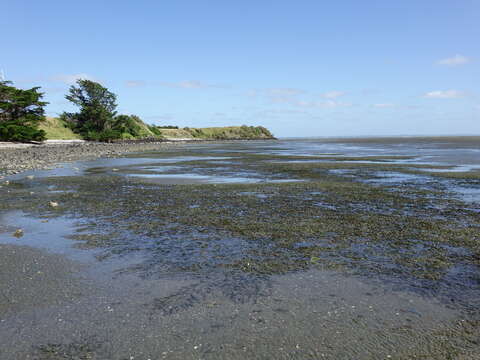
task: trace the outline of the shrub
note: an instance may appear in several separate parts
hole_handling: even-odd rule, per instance
[[[114,118],[113,126],[112,124],[112,129],[120,132],[121,133],[129,134],[134,137],[140,136],[141,128],[139,121],[141,121],[139,118],[133,115],[132,116],[126,115],[119,115]]]
[[[90,131],[83,135],[86,140],[108,142],[122,138],[122,134],[120,131],[116,130],[105,130],[100,132],[94,131]]]
[[[155,126],[148,126],[149,130],[155,135],[161,137],[162,135],[161,129],[160,131],[159,128]],[[177,127],[176,127],[177,129],[179,128]]]

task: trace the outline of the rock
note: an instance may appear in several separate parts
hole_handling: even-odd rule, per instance
[[[21,229],[17,229],[13,234],[14,237],[19,238],[23,236],[24,235],[24,231]]]
[[[58,202],[50,201],[49,204],[50,207],[55,208],[59,206]]]

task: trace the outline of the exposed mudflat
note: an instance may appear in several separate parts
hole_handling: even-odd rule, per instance
[[[480,145],[471,139],[426,139],[359,142],[322,140],[217,144],[192,144],[150,149],[117,157],[74,162],[50,170],[28,171],[0,180],[0,359],[476,359],[480,350],[480,188],[479,160]]]
[[[41,306],[57,305],[74,300],[87,291],[83,283],[73,275],[81,269],[79,265],[60,256],[29,247],[6,244],[0,244],[0,283],[2,287],[2,298],[0,302],[0,317],[3,321],[6,316],[25,311]]]

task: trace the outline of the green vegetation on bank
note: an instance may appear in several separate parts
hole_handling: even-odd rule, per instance
[[[85,140],[106,141],[121,139],[161,138],[161,133],[156,127],[147,125],[137,115],[117,115],[116,109],[117,105],[116,100],[116,95],[100,84],[89,80],[81,79],[77,81],[77,86],[71,86],[66,99],[71,102],[79,108],[79,112],[75,113],[64,112],[60,117],[74,132],[80,134]]]
[[[190,139],[211,140],[238,139],[273,139],[274,137],[270,131],[264,127],[260,126],[249,126],[243,125],[241,126],[219,127],[197,128],[190,128],[176,129],[159,127],[160,130],[165,137],[173,139],[178,138]]]
[[[44,106],[48,103],[41,101],[43,94],[38,91],[39,87],[36,87],[26,90],[19,89],[11,86],[11,82],[5,81],[0,81],[0,140],[7,141],[41,141],[45,139],[45,132],[38,129],[38,124],[45,119],[44,112]]]
[[[254,139],[273,139],[273,135],[266,129],[262,127],[236,126],[227,127],[205,128],[166,128],[162,126],[156,127],[148,125],[143,122],[137,116],[131,116],[126,121],[136,121],[134,136],[126,131],[122,131],[122,139],[137,139],[157,137],[160,135],[167,140],[171,139],[212,140]],[[55,140],[69,140],[84,139],[80,134],[73,132],[68,123],[60,118],[47,117],[39,126],[40,129],[46,132],[46,139]],[[117,117],[122,119],[124,114]]]
[[[165,138],[174,139],[221,140],[252,139],[275,139],[269,130],[261,126],[241,126],[198,128],[187,128],[180,129],[175,125],[161,126],[148,125],[135,115],[117,114],[116,95],[100,84],[96,82],[84,79],[78,79],[75,85],[71,86],[65,98],[79,108],[78,112],[73,113],[65,112],[61,114],[59,118],[45,118],[44,113],[44,106],[49,103],[39,101],[44,95],[38,92],[39,87],[24,90],[13,87],[10,82],[0,82],[0,140],[9,141],[42,141],[46,139],[63,140],[83,139],[97,141],[135,140],[148,139],[160,139]]]
[[[50,117],[46,117],[45,121],[44,121],[39,124],[39,129],[43,130],[46,134],[46,139],[53,140],[72,140],[83,139],[80,135],[73,132],[66,122],[59,118]]]

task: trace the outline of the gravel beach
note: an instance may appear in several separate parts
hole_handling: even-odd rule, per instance
[[[114,157],[131,152],[137,152],[153,150],[157,150],[168,146],[172,146],[173,142],[137,143],[95,143],[56,143],[39,145],[17,144],[8,144],[0,147],[0,175],[4,176],[16,174],[27,170],[36,169],[45,169],[59,163],[65,162],[94,159],[100,157]]]

